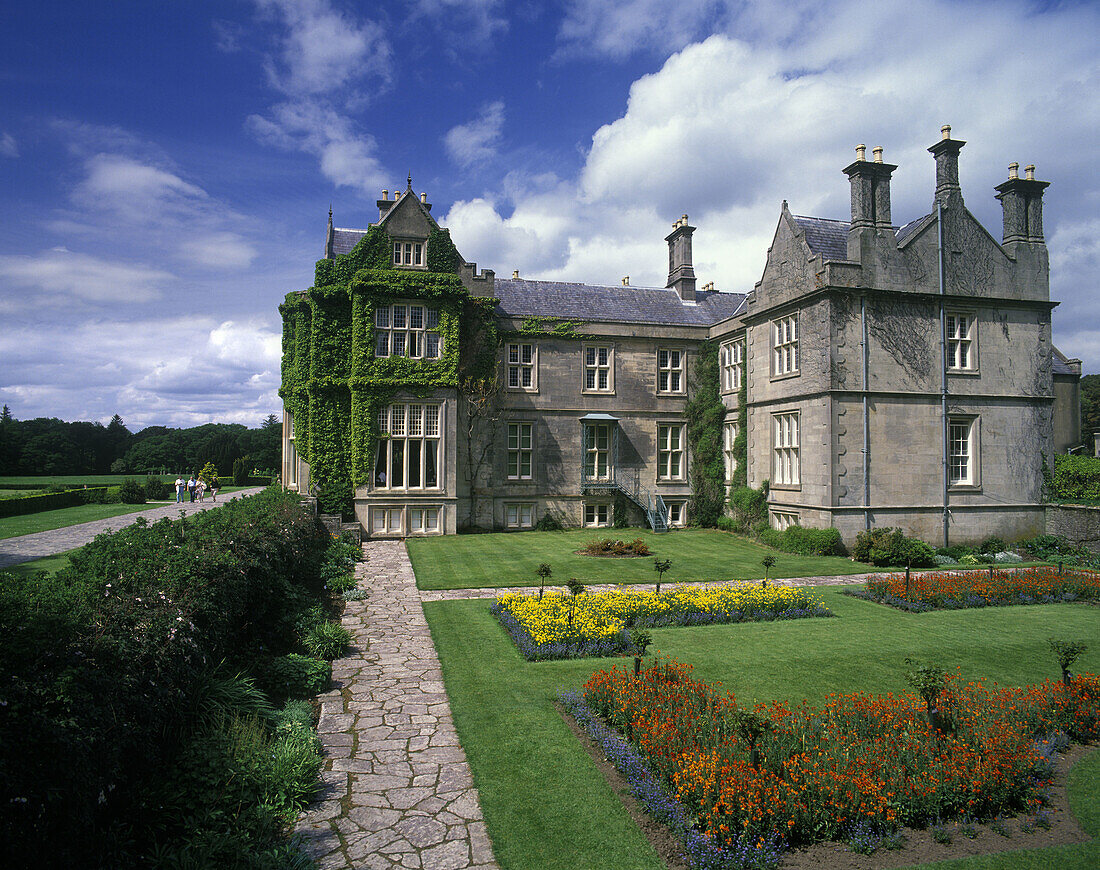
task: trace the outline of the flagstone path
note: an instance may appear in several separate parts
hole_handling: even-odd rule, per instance
[[[355,637],[350,655],[334,662],[333,689],[322,695],[318,731],[324,748],[323,789],[318,801],[301,816],[295,831],[302,836],[304,850],[317,859],[322,870],[333,868],[416,868],[420,870],[489,870],[496,867],[468,763],[456,735],[437,657],[422,609],[412,569],[403,541],[370,541],[364,544],[365,560],[355,568],[360,587],[370,591],[366,600],[347,603],[342,623]]]

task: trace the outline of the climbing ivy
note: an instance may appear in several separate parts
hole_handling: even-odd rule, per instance
[[[566,320],[553,317],[531,316],[523,319],[519,330],[508,335],[515,335],[533,337],[545,337],[581,340],[592,340],[594,336],[582,333],[577,330],[586,322],[579,320]]]
[[[723,425],[726,413],[720,394],[718,347],[714,340],[706,340],[699,346],[692,371],[691,397],[685,408],[688,444],[691,457],[692,515],[695,524],[706,527],[714,527],[722,514],[725,498],[725,472],[722,451]]]

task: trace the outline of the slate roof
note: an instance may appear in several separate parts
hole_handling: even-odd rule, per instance
[[[595,285],[579,283],[496,278],[494,295],[499,299],[499,314],[510,317],[549,317],[590,322],[648,323],[693,326],[711,326],[744,310],[746,294],[696,291],[696,305],[683,304],[674,289]]]
[[[1068,358],[1063,355],[1056,347],[1052,347],[1052,373],[1056,375],[1074,375],[1078,374],[1077,368],[1068,365]]]
[[[850,223],[843,221],[805,216],[791,215],[804,233],[806,240],[814,254],[820,254],[825,260],[847,260],[847,240]]]
[[[910,236],[927,224],[933,218],[933,214],[929,214],[908,223],[896,231],[896,240],[899,246]]]
[[[354,247],[366,234],[367,230],[363,229],[333,228],[333,252],[334,256],[340,256],[349,253]]]

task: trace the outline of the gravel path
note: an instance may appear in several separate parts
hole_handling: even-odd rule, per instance
[[[42,532],[0,540],[0,570],[21,563],[68,551],[89,543],[95,536],[108,531],[116,531],[134,523],[139,516],[151,522],[167,517],[173,519],[178,518],[181,512],[191,514],[215,508],[226,502],[262,491],[263,487],[254,487],[223,494],[219,501],[208,499],[202,502],[170,503],[156,508]]]

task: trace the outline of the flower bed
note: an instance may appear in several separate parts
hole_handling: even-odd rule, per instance
[[[1068,687],[1056,681],[1020,688],[1001,688],[949,677],[940,701],[941,731],[930,728],[921,699],[912,695],[871,696],[860,693],[830,697],[822,707],[757,704],[751,712],[738,706],[734,696],[692,679],[690,666],[661,659],[638,675],[617,669],[596,673],[583,687],[588,710],[628,740],[646,764],[684,806],[696,832],[708,838],[712,849],[736,855],[757,844],[771,851],[778,840],[792,845],[846,837],[858,830],[893,830],[903,825],[922,826],[956,817],[991,818],[1002,812],[1038,809],[1052,768],[1036,739],[1060,731],[1079,741],[1100,736],[1100,677],[1082,674]]]
[[[806,588],[743,583],[724,587],[677,587],[660,593],[636,591],[612,591],[576,596],[551,593],[542,596],[507,594],[499,596],[491,608],[526,659],[533,660],[619,655],[631,649],[626,627],[664,627],[678,625],[700,625],[828,616],[832,613]]]
[[[1000,569],[973,571],[937,571],[912,573],[908,581],[904,573],[877,575],[867,580],[865,590],[849,590],[848,594],[914,612],[943,609],[1051,603],[1081,600],[1100,601],[1100,573],[1079,569],[1067,569],[1061,572],[1051,566],[1018,569]]]

